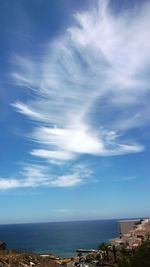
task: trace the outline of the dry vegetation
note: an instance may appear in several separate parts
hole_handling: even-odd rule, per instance
[[[30,266],[35,267],[57,267],[58,265],[56,262],[49,257],[43,257],[37,254],[33,253],[21,253],[13,251],[9,251],[5,250],[7,251],[0,251],[0,267],[26,267]]]

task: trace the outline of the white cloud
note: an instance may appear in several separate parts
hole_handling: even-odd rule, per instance
[[[63,151],[56,151],[52,150],[54,151],[43,149],[35,149],[31,151],[31,155],[46,159],[48,160],[49,159],[51,163],[51,159],[60,161],[63,160],[69,160],[74,158],[74,155],[71,153]]]
[[[92,135],[84,125],[78,125],[79,128],[73,127],[73,125],[72,124],[71,128],[59,128],[41,127],[36,129],[31,136],[33,140],[41,144],[46,145],[53,146],[60,150],[56,150],[52,151],[44,150],[35,150],[31,152],[33,155],[40,156],[44,156],[50,158],[56,158],[64,160],[71,159],[72,159],[74,153],[76,153],[98,154],[100,152],[99,151],[103,150],[103,145],[96,134],[92,136]]]
[[[35,143],[35,148],[29,152],[33,156],[41,158],[47,162],[57,164],[76,159],[80,155],[85,154],[99,156],[106,156],[121,155],[129,153],[137,153],[144,150],[144,146],[136,142],[135,138],[129,130],[135,127],[147,125],[150,119],[147,110],[149,110],[149,101],[144,100],[149,97],[149,86],[150,48],[149,44],[150,28],[150,19],[149,15],[150,9],[150,4],[143,5],[140,10],[129,10],[115,15],[109,9],[109,1],[102,0],[97,7],[85,12],[76,14],[75,17],[77,24],[73,27],[68,28],[66,34],[53,42],[45,52],[44,56],[40,56],[38,61],[34,62],[33,58],[28,59],[21,56],[17,56],[13,59],[16,66],[16,70],[12,72],[12,76],[18,86],[23,86],[31,90],[34,98],[30,99],[25,103],[19,101],[13,104],[18,112],[25,115],[33,121],[36,121],[36,127],[33,123],[33,131],[26,135]],[[80,175],[76,173],[69,174],[65,174],[51,181],[47,180],[47,176],[42,177],[42,182],[51,186],[73,186],[82,182]],[[32,185],[32,179],[27,179],[26,183]],[[130,139],[125,138],[127,131]],[[16,182],[12,179],[12,184]]]
[[[13,178],[11,179],[12,178],[8,179],[4,178],[0,178],[0,189],[5,189],[3,190],[7,189],[18,188],[20,184],[19,180]]]
[[[38,165],[29,164],[29,165],[24,166],[21,172],[15,177],[11,178],[12,177],[6,178],[0,178],[0,189],[2,190],[13,189],[22,188],[26,188],[33,187],[31,188],[42,187],[63,187],[61,188],[68,187],[72,187],[80,185],[87,182],[90,178],[91,174],[91,172],[87,166],[82,164],[77,165],[79,164],[74,165],[69,168],[68,169],[66,174],[62,175],[51,174],[49,168],[44,166]]]
[[[134,176],[128,176],[124,177],[117,177],[112,179],[113,182],[128,182],[132,181],[136,179],[138,179],[138,177]]]
[[[118,139],[118,132],[123,130],[123,126],[119,128],[119,123],[123,125],[125,121],[130,125],[129,129],[135,126],[129,116],[125,117],[124,110],[127,108],[132,110],[130,116],[134,117],[136,113],[136,105],[139,105],[142,97],[149,93],[149,79],[145,76],[146,70],[150,63],[150,49],[148,43],[148,39],[150,34],[148,13],[144,10],[150,10],[150,5],[144,6],[142,10],[137,14],[131,11],[114,16],[109,10],[107,1],[99,1],[99,7],[92,10],[75,15],[78,25],[68,29],[66,36],[54,42],[53,46],[45,52],[45,56],[35,63],[32,59],[25,59],[22,57],[16,57],[17,66],[21,67],[21,71],[13,73],[16,83],[31,88],[36,98],[25,103],[18,102],[13,105],[19,112],[27,116],[31,119],[39,122],[39,126],[35,128],[29,136],[32,140],[42,145],[40,149],[34,149],[30,153],[35,156],[44,158],[51,162],[72,160],[80,154],[87,154],[103,156],[126,154],[127,153],[137,153],[143,150],[143,146],[136,143],[136,140],[130,141],[124,139],[125,131],[121,133],[122,137]],[[107,118],[110,112],[112,113],[117,107],[119,115],[115,114],[111,123]],[[92,119],[96,120],[100,127],[93,127]],[[98,117],[103,113],[106,118],[105,122]],[[110,140],[112,129],[115,134],[113,140]],[[136,127],[142,122],[136,118]],[[100,130],[105,128],[105,132]],[[104,103],[100,102],[104,99]],[[46,149],[43,147],[47,145]]]
[[[51,182],[51,185],[55,187],[70,187],[75,186],[82,183],[82,179],[79,175],[75,174],[71,174],[73,175],[63,175],[59,177],[55,180]]]
[[[34,120],[36,119],[40,120],[40,119],[42,120],[46,119],[42,116],[43,115],[37,112],[32,110],[33,109],[28,106],[22,103],[16,102],[18,103],[13,104],[12,106],[13,106],[17,109],[19,113],[25,114],[30,117]]]

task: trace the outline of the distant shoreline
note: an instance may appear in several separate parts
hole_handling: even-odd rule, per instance
[[[87,222],[102,221],[114,221],[112,220],[117,221],[121,220],[136,219],[145,219],[148,217],[142,217],[138,216],[140,217],[128,217],[112,218],[112,219],[110,218],[106,219],[108,218],[100,219],[93,219],[77,220],[72,220],[56,221],[43,221],[39,222],[41,221],[33,222],[18,222],[14,223],[16,222],[8,223],[0,223],[0,226],[7,225],[25,225],[29,224],[27,225],[34,224],[48,224],[53,223],[51,224],[56,223],[71,223],[76,222],[74,223],[81,222]]]

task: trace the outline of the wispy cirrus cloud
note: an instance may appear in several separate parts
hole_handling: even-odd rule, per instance
[[[118,177],[113,179],[114,182],[128,182],[132,181],[136,179],[138,179],[138,177],[136,176],[128,176],[124,177]]]
[[[50,174],[49,168],[45,166],[32,164],[25,165],[22,169],[16,176],[7,178],[0,177],[0,189],[2,190],[13,189],[22,188],[26,188],[33,187],[31,188],[44,187],[62,187],[60,188],[68,187],[72,187],[83,184],[89,179],[91,175],[91,171],[86,165],[82,164],[77,164],[68,168],[67,173],[62,175],[58,175],[51,173]]]
[[[150,47],[148,43],[150,34],[149,19],[150,4],[144,4],[140,10],[130,10],[114,15],[110,8],[109,1],[99,1],[97,6],[90,10],[75,15],[75,26],[68,28],[65,35],[60,37],[47,47],[44,53],[35,62],[33,58],[26,58],[23,56],[14,56],[15,70],[12,71],[11,75],[18,86],[23,86],[29,88],[32,92],[34,98],[25,102],[18,101],[12,104],[16,111],[26,116],[31,120],[36,122],[36,126],[34,126],[32,132],[28,133],[27,137],[34,142],[35,146],[29,153],[33,156],[42,159],[46,162],[54,164],[63,163],[67,161],[72,161],[82,155],[109,156],[140,152],[144,150],[144,146],[138,143],[133,135],[130,135],[130,130],[141,125],[147,125],[150,119],[148,114],[149,104],[148,100],[143,101],[145,96],[149,97],[149,79],[148,70],[150,66]],[[63,175],[56,180],[50,182],[52,186],[71,186],[80,183],[82,179],[76,173],[70,176]],[[130,137],[130,141],[126,136],[126,132]]]
[[[45,53],[45,57],[39,59],[39,63],[20,57],[16,57],[16,62],[21,70],[12,74],[17,83],[30,88],[37,98],[27,103],[18,102],[13,105],[19,112],[38,122],[39,126],[34,129],[30,136],[32,140],[41,144],[41,149],[35,149],[30,153],[35,156],[49,159],[68,160],[80,154],[104,155],[117,155],[129,153],[136,153],[143,150],[143,146],[138,144],[134,140],[129,142],[124,138],[118,138],[119,127],[117,123],[118,116],[116,115],[111,124],[107,127],[107,120],[104,124],[96,115],[104,111],[107,118],[109,112],[119,108],[119,121],[128,122],[132,128],[132,118],[135,118],[137,110],[133,110],[133,106],[140,105],[140,101],[143,95],[148,94],[149,90],[148,84],[149,80],[145,73],[147,67],[150,63],[149,56],[150,49],[146,42],[150,33],[148,25],[149,21],[148,13],[145,14],[145,8],[137,14],[127,13],[115,16],[109,11],[108,1],[100,1],[97,9],[74,15],[78,25],[68,29],[68,33],[53,44]],[[90,121],[93,111],[97,122],[101,128],[94,127]],[[131,112],[130,117],[125,117],[124,112],[125,108],[131,108]],[[43,147],[45,144],[49,146],[45,151]],[[101,106],[97,104],[101,102],[101,98],[104,101]],[[136,124],[141,123],[136,116]],[[102,107],[106,104],[108,109]],[[112,128],[114,134],[112,140]],[[44,126],[40,124],[42,122]]]

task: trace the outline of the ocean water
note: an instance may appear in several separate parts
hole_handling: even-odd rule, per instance
[[[118,225],[117,220],[98,220],[96,221],[87,221],[65,222],[37,223],[25,224],[0,225],[0,240],[7,242],[7,248],[22,251],[30,251],[38,253],[51,253],[63,257],[72,256],[76,255],[76,249],[80,248],[89,249],[97,249],[99,244],[102,242],[106,242],[110,239],[118,236]]]

